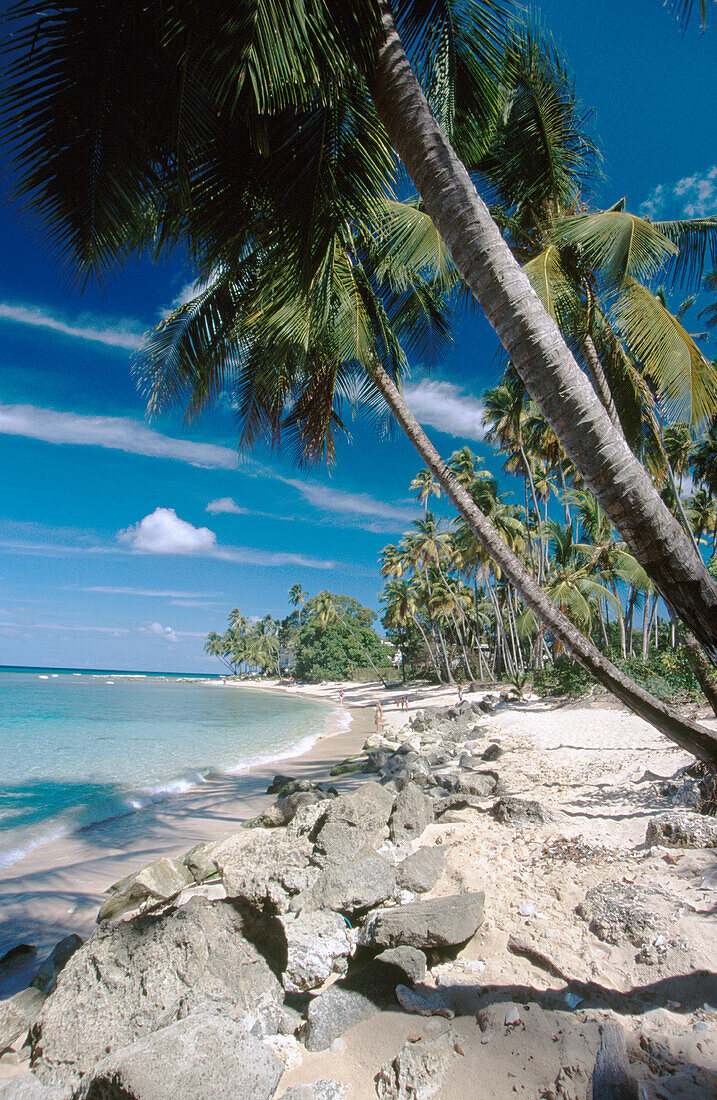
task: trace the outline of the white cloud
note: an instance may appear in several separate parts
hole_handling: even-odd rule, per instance
[[[135,551],[143,553],[168,554],[179,554],[210,553],[216,549],[216,534],[206,527],[196,527],[176,515],[175,509],[158,507],[154,512],[146,516],[139,522],[119,532],[117,537],[119,541],[127,544]]]
[[[462,390],[450,383],[423,379],[418,385],[409,385],[405,387],[404,394],[406,401],[419,422],[424,425],[428,425],[459,439],[483,440],[485,433],[483,422],[484,409],[481,402],[472,396],[463,394]]]
[[[179,639],[176,632],[170,627],[165,627],[157,622],[149,622],[140,628],[140,632],[148,633],[157,636],[166,642],[177,643]]]
[[[129,350],[134,350],[140,346],[143,334],[137,322],[130,320],[107,322],[85,315],[79,317],[76,323],[69,323],[52,310],[0,302],[0,319],[29,326],[47,329],[66,336],[99,343]]]
[[[717,213],[717,164],[701,172],[683,178],[674,183],[664,183],[656,186],[640,207],[641,214],[654,220],[660,220],[664,217],[706,217]]]
[[[207,512],[213,514],[223,513],[240,514],[250,514],[248,509],[240,506],[230,497],[223,497],[209,502],[206,507]]]
[[[173,600],[193,600],[216,595],[215,593],[205,592],[189,592],[169,590],[150,590],[131,587],[93,586],[83,586],[78,589],[85,592],[121,595],[127,595],[139,597],[167,598]]]
[[[291,552],[259,550],[252,548],[238,546],[219,547],[210,555],[214,558],[241,564],[276,567],[295,566],[306,568],[327,570],[336,568],[338,563],[329,559],[319,559]]]
[[[296,489],[309,503],[322,510],[338,513],[350,514],[394,520],[403,523],[415,518],[415,510],[394,505],[378,500],[366,494],[347,493],[322,484],[301,479],[281,477],[277,479]]]
[[[238,464],[237,453],[230,448],[168,437],[128,418],[86,415],[64,412],[27,405],[0,405],[0,434],[19,436],[56,444],[91,445],[151,457],[172,459],[205,468],[236,469]]]

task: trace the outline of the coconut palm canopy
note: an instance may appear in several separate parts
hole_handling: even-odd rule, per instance
[[[282,33],[269,43],[260,20],[246,56],[233,48],[247,31],[234,7],[224,29],[232,58],[243,57],[240,80],[220,79],[227,58],[190,14],[183,25],[172,8],[142,9],[143,27],[130,18],[121,36],[101,35],[101,18],[126,19],[128,9],[99,4],[73,28],[70,53],[62,56],[66,4],[54,19],[43,7],[41,24],[15,39],[19,83],[13,103],[22,111],[25,183],[83,269],[105,273],[132,249],[150,245],[161,253],[179,240],[189,244],[198,274],[207,280],[194,332],[187,324],[189,357],[173,359],[172,325],[166,325],[152,346],[143,378],[154,401],[181,396],[195,413],[221,392],[227,367],[240,378],[232,398],[241,416],[247,441],[280,432],[310,457],[332,454],[344,420],[333,398],[365,400],[376,406],[376,375],[365,369],[375,356],[395,379],[405,367],[404,356],[430,358],[445,343],[444,293],[452,290],[450,266],[423,209],[397,206],[394,146],[400,151],[400,134],[387,142],[376,115],[392,130],[385,95],[377,95],[375,58],[352,26],[323,26],[320,6],[303,29],[281,23]],[[479,165],[504,105],[494,76],[505,62],[499,37],[502,12],[488,5],[418,6],[396,8],[399,29],[437,117],[467,163]],[[23,58],[38,76],[51,59],[54,84],[41,86],[59,108],[43,115]],[[183,66],[182,87],[158,86],[157,65],[174,49]],[[79,84],[66,76],[81,65],[90,41],[94,70],[83,69],[83,86],[107,89],[84,105],[77,99]],[[53,119],[79,116],[86,107],[88,124],[72,138],[52,133]],[[141,113],[139,90],[148,86],[162,110]],[[60,137],[59,159],[36,159],[39,147]],[[232,211],[232,231],[219,223],[218,193]],[[242,342],[241,330],[261,334],[262,365],[250,340]],[[192,383],[192,359],[210,370]],[[133,134],[132,150],[121,138],[122,126]],[[124,92],[116,86],[119,72],[126,76]],[[20,5],[20,14],[30,16],[33,5]],[[211,96],[219,111],[206,111]],[[452,34],[453,53],[444,49]],[[352,83],[342,73],[359,74]]]

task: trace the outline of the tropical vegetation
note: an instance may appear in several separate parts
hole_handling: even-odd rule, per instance
[[[259,619],[247,619],[236,607],[229,614],[224,633],[212,632],[205,638],[205,652],[221,661],[228,675],[260,675],[279,676],[289,674],[310,683],[332,680],[383,680],[396,674],[393,664],[394,646],[381,638],[372,627],[377,615],[352,597],[332,593],[326,590],[311,598],[299,584],[293,584],[287,596],[293,609],[284,619],[275,619],[269,614]]]
[[[35,207],[76,274],[101,277],[133,254],[187,247],[198,277],[198,294],[157,329],[141,357],[138,374],[152,412],[180,403],[191,418],[229,388],[238,407],[243,446],[261,439],[289,444],[302,462],[332,457],[346,402],[390,410],[469,529],[516,593],[510,630],[537,622],[538,651],[560,644],[592,675],[669,736],[705,759],[717,758],[716,737],[647,694],[613,665],[576,620],[578,582],[545,585],[558,538],[536,525],[526,565],[432,445],[399,392],[408,358],[430,360],[447,343],[451,308],[475,299],[496,331],[563,473],[568,460],[636,562],[711,660],[717,663],[717,592],[673,484],[665,437],[666,420],[689,416],[690,432],[715,412],[713,367],[652,285],[658,277],[694,284],[717,244],[717,219],[652,225],[616,204],[608,210],[591,209],[585,187],[594,155],[583,135],[571,87],[550,44],[519,24],[503,0],[366,0],[352,5],[274,0],[222,0],[212,5],[161,0],[141,4],[20,2],[10,9],[17,31],[11,43],[5,100],[20,195]],[[570,544],[558,551],[567,577],[575,571]],[[418,192],[409,202],[399,158]],[[534,476],[529,492],[537,511],[538,487]],[[674,500],[659,481],[662,468]]]

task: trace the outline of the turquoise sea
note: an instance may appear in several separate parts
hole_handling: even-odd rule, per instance
[[[251,766],[288,757],[308,749],[329,726],[333,729],[349,717],[323,701],[155,674],[39,669],[0,671],[0,873],[42,843],[92,823],[127,814],[223,773],[239,774]]]

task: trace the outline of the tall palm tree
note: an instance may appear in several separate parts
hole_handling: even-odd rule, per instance
[[[32,197],[82,272],[105,272],[139,248],[163,249],[186,240],[209,287],[177,318],[188,334],[184,361],[164,328],[151,348],[155,382],[163,377],[165,395],[176,400],[186,392],[191,360],[190,415],[220,393],[229,368],[243,370],[242,408],[255,410],[243,442],[279,430],[289,399],[295,399],[287,424],[307,458],[332,457],[334,433],[343,426],[332,400],[347,358],[337,355],[337,334],[330,290],[344,294],[344,310],[363,321],[349,339],[352,353],[451,500],[502,564],[524,599],[597,678],[660,728],[709,755],[710,736],[633,686],[553,607],[520,563],[515,562],[423,433],[396,385],[401,361],[386,310],[372,289],[368,270],[374,239],[364,230],[378,215],[395,226],[421,223],[423,244],[437,228],[461,277],[486,313],[525,384],[624,537],[680,613],[717,659],[717,589],[685,533],[659,499],[642,467],[623,442],[515,260],[450,143],[448,130],[461,139],[461,121],[438,123],[411,66],[388,5],[315,6],[310,19],[299,21],[294,6],[242,19],[234,2],[218,0],[208,21],[204,5],[153,1],[136,10],[107,1],[90,6],[67,3],[53,20],[31,0],[20,0],[13,13],[28,24],[17,34],[6,99],[15,133],[20,192]],[[402,26],[415,60],[432,79],[436,57],[458,58],[462,93],[476,117],[499,97],[479,69],[476,48],[495,54],[495,3],[452,4],[448,0],[412,26],[408,5]],[[430,227],[415,209],[407,220],[384,203],[394,164],[391,147],[400,155],[432,219]],[[420,316],[438,316],[430,285],[418,282],[403,287]],[[306,304],[295,296],[312,287],[323,331],[310,333]],[[236,299],[244,283],[253,289],[254,311],[237,324]],[[237,350],[250,325],[255,335],[242,360]],[[205,340],[191,323],[200,314]],[[332,157],[321,157],[327,142],[334,142]],[[359,248],[350,233],[361,228]]]
[[[233,669],[225,654],[225,645],[222,636],[216,632],[210,632],[207,637],[204,644],[204,651],[210,656],[217,657],[227,669],[228,671],[233,673]]]
[[[139,247],[165,248],[185,237],[207,272],[222,254],[240,257],[247,224],[266,217],[268,194],[280,187],[295,200],[273,205],[272,219],[281,212],[283,247],[297,246],[302,284],[320,270],[331,235],[317,234],[319,205],[307,201],[306,187],[317,179],[315,152],[322,119],[351,101],[352,118],[364,140],[353,143],[353,164],[381,191],[381,175],[392,170],[391,152],[371,118],[374,111],[418,191],[461,277],[484,311],[528,389],[621,534],[666,597],[717,662],[717,590],[700,557],[620,435],[510,251],[450,141],[467,155],[481,140],[464,118],[493,114],[500,104],[499,81],[493,80],[506,11],[499,0],[439,0],[427,10],[413,2],[391,7],[385,0],[343,5],[317,3],[307,14],[303,6],[264,0],[258,19],[255,3],[217,0],[208,19],[206,5],[159,1],[140,5],[57,3],[51,17],[39,0],[20,0],[10,11],[17,22],[5,97],[18,168],[18,192],[29,197],[82,273],[107,270]],[[391,378],[376,371],[373,379],[390,404],[396,401]],[[336,191],[323,185],[312,197],[332,204],[336,223]],[[357,213],[371,189],[349,191]],[[430,89],[435,115],[406,50]],[[277,141],[277,127],[289,128],[294,140]],[[329,173],[339,162],[318,161]]]

